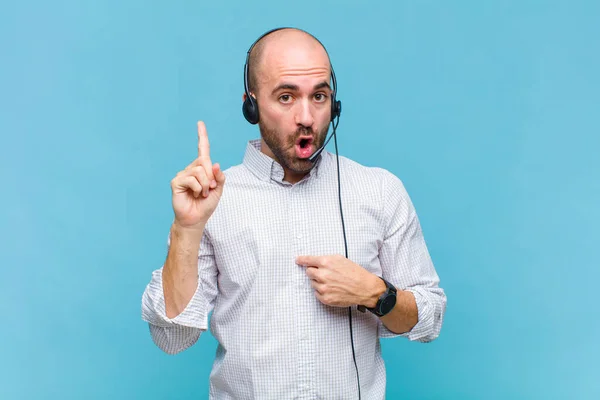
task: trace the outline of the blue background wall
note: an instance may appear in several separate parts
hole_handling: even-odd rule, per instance
[[[0,177],[2,184],[0,203],[2,273],[0,279],[0,399],[63,399],[205,398],[216,341],[206,333],[193,348],[173,358],[154,347],[140,315],[140,297],[153,269],[161,266],[166,254],[166,238],[172,217],[169,180],[196,156],[196,120],[206,120],[214,160],[227,167],[240,163],[247,140],[258,136],[257,128],[246,123],[241,114],[242,68],[247,48],[258,35],[277,25],[294,25],[311,31],[328,46],[337,74],[344,110],[339,130],[340,153],[364,164],[385,167],[403,179],[416,205],[435,264],[449,299],[442,335],[431,344],[411,343],[401,338],[382,343],[389,374],[388,398],[433,399],[600,399],[597,289],[599,277],[600,131],[600,7],[598,2],[554,1],[381,1],[368,5],[364,1],[174,2],[71,1],[2,3],[0,14]]]

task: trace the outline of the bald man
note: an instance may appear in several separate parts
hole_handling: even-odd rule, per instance
[[[312,35],[297,29],[280,29],[263,36],[251,49],[248,64],[248,89],[242,97],[253,96],[260,137],[249,142],[242,163],[224,171],[211,161],[207,128],[201,120],[198,124],[198,157],[171,180],[174,220],[169,233],[167,258],[162,267],[154,271],[142,297],[142,315],[158,348],[172,355],[195,345],[201,333],[207,330],[211,310],[210,329],[219,344],[210,377],[210,399],[385,399],[386,372],[380,348],[380,338],[401,337],[420,342],[430,342],[439,336],[446,307],[446,298],[425,243],[416,211],[400,179],[385,169],[366,166],[324,150],[313,160],[309,158],[324,145],[333,113],[332,68],[327,51]],[[341,188],[338,195],[338,160]],[[339,196],[343,207],[342,223]]]

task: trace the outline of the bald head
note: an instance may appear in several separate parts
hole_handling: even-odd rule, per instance
[[[296,28],[287,28],[270,33],[261,39],[256,43],[251,52],[249,58],[249,69],[248,84],[250,92],[258,93],[261,81],[268,79],[269,67],[276,64],[280,64],[284,61],[296,62],[302,59],[314,59],[316,63],[324,64],[322,62],[330,63],[328,55],[325,49],[322,45],[315,37],[308,33]]]

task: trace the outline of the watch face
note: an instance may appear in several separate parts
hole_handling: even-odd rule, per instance
[[[387,296],[386,297],[383,301],[380,308],[380,311],[382,314],[386,314],[390,312],[394,307],[396,303],[396,295],[391,294]]]

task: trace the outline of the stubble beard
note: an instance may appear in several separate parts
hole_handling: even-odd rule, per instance
[[[296,173],[300,174],[309,172],[313,168],[314,163],[306,159],[298,159],[295,152],[295,143],[298,137],[305,135],[310,135],[314,137],[313,145],[316,151],[324,144],[329,128],[329,122],[316,136],[314,130],[309,128],[301,127],[291,136],[287,137],[273,129],[267,127],[261,122],[258,123],[262,138],[274,155],[276,159],[284,168]]]

